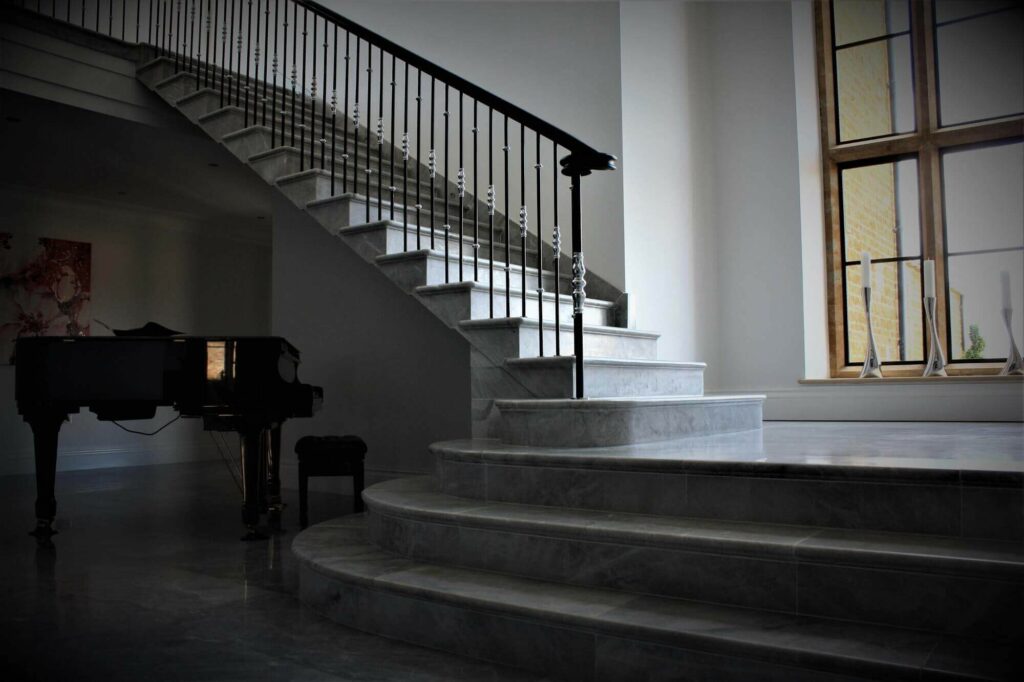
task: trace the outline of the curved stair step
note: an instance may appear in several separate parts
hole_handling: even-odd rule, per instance
[[[1022,474],[944,468],[942,462],[929,461],[929,466],[874,466],[856,442],[846,446],[849,456],[840,456],[835,448],[827,456],[789,455],[791,440],[782,424],[768,424],[761,430],[636,445],[595,448],[559,448],[506,445],[496,440],[478,439],[435,443],[429,448],[437,458],[441,491],[454,495],[503,502],[751,522],[786,524],[971,538],[997,538],[1020,542]]]
[[[614,680],[643,677],[654,670],[669,680],[713,672],[715,680],[869,680],[873,679],[948,680],[959,676],[990,680],[1013,680],[1021,662],[1019,647],[883,626],[873,626],[561,584],[491,572],[416,562],[377,548],[367,542],[364,518],[358,515],[318,525],[299,533],[291,547],[299,562],[299,599],[322,615],[356,629],[473,657],[492,660],[569,680]]]
[[[1005,640],[1024,637],[1024,623],[1018,618],[1024,597],[1024,547],[1014,543],[891,533],[825,530],[817,527],[746,523],[665,516],[615,513],[470,500],[440,493],[432,476],[383,481],[362,493],[368,510],[368,538],[373,544],[414,560],[442,563],[573,584],[792,613]]]
[[[500,415],[500,431],[502,441],[510,444],[555,447],[593,447],[635,444],[758,429],[762,420],[763,395],[709,396],[655,396],[592,398],[585,400],[563,399],[519,399],[494,401]]]

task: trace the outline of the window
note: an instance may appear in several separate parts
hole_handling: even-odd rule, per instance
[[[922,302],[924,260],[935,260],[938,333],[950,374],[998,373],[1009,346],[1002,315],[1002,273],[1008,272],[1017,344],[1024,336],[1024,4],[1019,0],[834,0],[815,3],[827,238],[829,330],[832,376],[857,376],[866,351],[866,322],[861,284],[863,252],[871,255],[872,324],[885,376],[921,375],[930,342]]]

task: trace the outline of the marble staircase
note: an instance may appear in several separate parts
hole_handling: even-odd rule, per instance
[[[292,548],[300,562],[300,598],[323,615],[358,629],[570,680],[671,679],[732,680],[1011,679],[1021,660],[1024,596],[1024,508],[1022,476],[879,467],[814,465],[707,458],[722,442],[748,453],[760,443],[763,396],[706,396],[703,363],[659,361],[657,333],[627,328],[616,290],[596,279],[583,312],[587,400],[571,400],[576,370],[572,356],[551,357],[556,347],[572,352],[572,323],[569,291],[569,267],[554,273],[551,247],[533,235],[526,249],[502,243],[500,231],[474,224],[475,210],[463,211],[465,236],[431,227],[392,217],[387,190],[377,205],[378,172],[356,192],[340,193],[340,174],[323,169],[300,169],[295,148],[273,144],[265,126],[247,125],[240,107],[222,107],[216,90],[196,90],[193,75],[175,73],[168,59],[142,64],[137,77],[400,288],[417,299],[470,345],[474,439],[432,444],[436,475],[383,482],[364,491],[367,513],[317,525],[297,535]],[[441,177],[433,199],[442,201],[453,185]],[[422,183],[409,196],[424,204],[431,191]],[[473,259],[475,233],[479,229],[479,260]]]

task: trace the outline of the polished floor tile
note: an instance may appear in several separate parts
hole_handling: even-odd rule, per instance
[[[34,480],[29,476],[0,477],[0,511],[5,521],[0,531],[0,639],[4,680],[257,680],[335,681],[340,680],[537,680],[536,676],[358,632],[324,619],[297,602],[297,566],[289,547],[297,528],[296,500],[286,512],[287,533],[265,542],[240,543],[238,491],[221,463],[197,463],[59,473],[58,477],[58,530],[51,547],[41,547],[27,533],[33,522]],[[313,523],[351,511],[351,498],[314,493],[310,512]]]

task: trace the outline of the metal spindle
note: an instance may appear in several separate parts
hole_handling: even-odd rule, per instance
[[[286,101],[287,95],[288,53],[288,23],[287,0],[285,1],[282,26],[281,77],[281,99],[280,108],[275,114],[272,120],[272,148],[279,144],[284,147],[284,142],[288,109]],[[278,112],[280,116],[280,140],[276,136],[276,129],[278,118]],[[275,28],[275,54],[277,43]]]
[[[189,71],[194,74],[196,73],[196,59],[195,50],[196,46],[195,37],[196,5],[200,0],[192,0],[191,10],[189,17],[190,21],[188,43],[189,43],[187,48],[189,57]],[[196,89],[199,89],[199,81],[196,77]]]
[[[300,94],[301,109],[298,126],[300,130],[299,148],[300,154],[300,171],[305,170],[305,122],[306,100],[307,66],[307,57],[308,17],[308,9],[303,7],[302,56],[302,73],[301,80],[302,88]]]
[[[236,0],[231,0],[231,11],[228,25],[229,29],[229,40],[226,44],[228,71],[225,75],[227,91],[227,104],[232,105],[232,89],[234,80],[235,66],[235,53],[234,49],[235,37],[235,10]]]
[[[221,26],[221,41],[222,45],[221,56],[221,61],[220,94],[220,107],[223,108],[225,104],[225,84],[229,76],[228,54],[227,51],[228,19],[227,0],[225,0],[224,5],[223,18],[224,22]]]
[[[478,102],[474,97],[473,104],[473,126],[472,130],[473,140],[473,188],[474,222],[474,240],[473,244],[474,254],[474,281],[479,282],[479,254],[480,246],[479,231],[478,168]]]
[[[98,0],[97,0],[96,7],[95,28],[95,32],[99,33],[100,19],[100,4]],[[83,0],[83,5],[85,1]]]
[[[430,148],[428,157],[430,180],[430,203],[429,207],[430,217],[430,248],[435,249],[435,237],[434,233],[435,225],[435,180],[436,172],[435,129],[435,102],[436,96],[435,79],[432,75],[431,79],[430,116]]]
[[[384,107],[384,51],[381,47],[379,51],[378,78],[378,115],[376,127],[377,140],[378,162],[377,170],[378,174],[377,192],[378,220],[384,219],[383,198],[383,184],[384,180],[383,163],[383,159],[384,125],[383,121]]]
[[[511,278],[510,261],[511,263],[510,246],[509,219],[509,198],[510,194],[509,175],[509,151],[508,128],[508,118],[507,113],[504,117],[504,143],[503,147],[504,159],[504,185],[505,189],[504,196],[505,234],[504,246],[505,250],[505,260],[504,264],[505,278],[505,291],[506,317],[511,317],[511,296],[510,292]]]
[[[560,255],[561,239],[558,212],[558,144],[552,141],[553,211],[553,232],[552,239],[555,294],[555,329],[560,331]],[[556,330],[555,339],[555,356],[560,355],[560,333]]]
[[[263,93],[261,101],[261,115],[262,125],[266,127],[267,119],[267,94],[268,84],[267,75],[269,58],[269,54],[263,54],[263,75],[262,79]],[[270,49],[269,33],[270,17],[270,0],[265,0],[266,3],[264,11],[264,39],[263,44],[265,53],[269,53]]]
[[[255,48],[251,50],[252,58],[247,60],[247,81],[246,86],[247,100],[252,99],[252,124],[256,126],[257,120],[257,104],[259,100],[259,85],[258,80],[254,83],[255,79],[259,79],[259,69],[262,52],[260,40],[261,16],[261,6],[262,0],[257,0],[256,15],[256,24],[255,31],[250,37],[249,42],[251,46],[252,40],[252,35],[255,36]],[[252,61],[252,78],[249,77],[249,61]],[[250,18],[250,24],[248,28],[251,32],[252,28]],[[250,14],[252,11],[252,4],[250,0]]]
[[[574,349],[576,376],[575,397],[580,400],[584,395],[583,310],[585,299],[586,269],[584,264],[582,246],[580,179],[580,172],[574,168],[570,168],[571,184],[571,246],[573,257],[573,325]]]
[[[121,40],[124,41],[125,37],[126,17],[127,13],[126,10],[127,0],[122,0],[122,9],[121,36]],[[52,0],[54,1],[54,7],[56,4],[56,0]],[[68,0],[68,1],[70,5],[70,0]]]
[[[206,76],[208,72],[209,56],[209,47],[208,43],[209,29],[209,0],[206,0],[206,33],[207,37],[206,52],[204,53],[202,48],[203,42],[203,25],[204,13],[203,0],[196,0],[199,5],[199,25],[198,32],[199,40],[196,44],[198,59],[196,86],[197,90],[205,86]]]
[[[277,78],[279,63],[278,40],[278,23],[280,15],[279,0],[275,0],[274,7],[274,42],[271,75],[271,86],[270,90],[271,98],[270,106],[271,120],[272,141],[271,148],[276,147],[276,140],[278,113],[277,106]],[[287,18],[285,15],[285,29],[287,26]]]
[[[366,180],[366,186],[365,219],[367,223],[370,222],[371,179],[372,170],[371,163],[371,136],[369,127],[373,116],[373,107],[372,88],[373,80],[372,75],[373,71],[372,64],[372,45],[367,41],[367,67],[366,71],[367,75],[366,80],[367,84],[366,91],[367,113],[366,156],[366,166],[365,170]]]
[[[526,186],[525,169],[526,165],[525,124],[520,124],[521,133],[520,158],[521,156],[520,173],[521,205],[519,215],[519,222],[521,245],[521,293],[522,317],[526,317],[526,280],[526,237],[528,229],[528,217],[526,201]],[[541,329],[541,339],[543,334]]]
[[[81,22],[80,24],[82,28],[85,28],[86,16],[86,4],[85,0],[82,0],[81,5]],[[159,18],[157,24],[157,29],[158,43],[160,34],[159,29]]]
[[[390,219],[394,221],[395,213],[395,194],[396,190],[394,173],[395,174],[394,164],[395,158],[395,108],[396,104],[395,100],[396,88],[396,57],[392,53],[392,75],[390,85],[391,89],[390,130],[390,159],[389,163],[390,171],[389,189],[390,195]]]
[[[199,90],[201,86],[201,79],[199,75],[199,71],[202,61],[202,52],[200,48],[202,33],[202,0],[193,0],[192,19],[190,31],[190,48],[192,56],[192,70],[195,76],[195,89]],[[199,41],[195,41],[196,21],[196,5],[198,5],[199,25]]]
[[[153,9],[154,4],[153,0],[150,0],[149,5],[149,10],[147,24],[147,44],[153,45],[154,14]],[[68,9],[69,23],[70,21],[70,1],[68,4]],[[84,15],[84,0],[82,0],[83,10],[83,17]],[[159,33],[158,28],[157,31]]]
[[[449,193],[448,189],[449,169],[449,86],[444,84],[444,109],[443,113],[444,127],[444,183],[443,187],[444,195],[444,221],[443,225],[444,233],[445,282],[449,283],[449,253],[450,249],[449,240],[451,229],[449,213]],[[460,245],[460,269],[461,267],[461,243]]]
[[[321,150],[320,166],[321,170],[325,169],[327,154],[326,146],[327,140],[326,128],[327,122],[327,89],[328,55],[329,42],[328,37],[328,23],[325,18],[324,34],[323,37],[323,87],[321,107],[321,135],[319,139]],[[331,194],[333,197],[334,191],[334,182],[333,149],[332,152],[332,164],[330,169],[331,185]],[[332,126],[333,124],[333,115],[336,108],[336,93],[332,92],[332,100],[331,104],[332,118]],[[335,34],[337,29],[335,24]]]
[[[338,100],[337,97],[337,71],[338,39],[338,25],[334,23],[333,48],[332,90],[331,107],[331,142],[332,146],[331,153],[331,196],[335,196],[336,160],[336,153],[337,149],[336,140],[336,116]]]
[[[360,112],[359,95],[360,73],[360,59],[361,55],[360,42],[360,37],[357,36],[355,51],[356,60],[354,73],[355,75],[354,87],[353,122],[353,147],[354,151],[353,168],[353,193],[358,194],[359,166],[359,120]]]
[[[289,145],[295,147],[295,119],[296,105],[295,101],[298,82],[297,52],[298,34],[297,30],[298,26],[297,15],[298,5],[293,2],[292,33],[292,62],[290,75],[291,89],[291,97],[289,109],[290,123],[290,138]]]
[[[343,163],[342,188],[343,193],[348,193],[348,158],[349,114],[349,63],[350,33],[346,30],[345,53],[343,61],[345,67],[344,90],[344,107],[343,111],[344,117],[343,153],[342,156]]]
[[[312,78],[310,84],[310,169],[315,168],[316,121],[315,123],[316,107],[316,96],[318,91],[316,54],[318,17],[316,13],[313,13],[313,34],[311,46]]]
[[[164,18],[164,30],[162,35],[164,46],[164,52],[168,54],[170,53],[171,43],[171,38],[173,34],[170,23],[171,15],[171,4],[169,0],[164,5],[163,20]],[[177,65],[175,60],[174,65],[176,70]]]
[[[459,168],[457,174],[457,188],[459,200],[459,247],[458,251],[459,261],[459,280],[464,281],[463,262],[464,221],[465,168],[464,163],[463,145],[464,131],[463,93],[459,91]]]
[[[409,147],[408,102],[409,64],[406,60],[404,64],[403,95],[403,134],[402,141],[403,175],[403,251],[408,251],[408,246],[407,234],[408,230],[408,171]]]
[[[242,0],[240,0],[238,10],[238,32],[235,45],[237,56],[236,60],[235,87],[235,102],[237,106],[241,100],[242,76],[242,57],[243,35],[242,26],[244,18],[244,9],[242,5]]]
[[[487,200],[488,204],[489,270],[489,317],[494,318],[494,220],[496,196],[495,197],[493,151],[493,106],[488,106],[488,183]]]
[[[538,318],[541,331],[539,338],[539,356],[544,357],[543,322],[543,303],[545,290],[543,284],[543,243],[541,237],[543,230],[543,218],[541,194],[541,176],[543,166],[541,162],[541,134],[535,131],[535,138],[536,146],[535,150],[536,190],[537,239],[538,301]],[[559,332],[556,325],[555,337]],[[557,297],[555,302],[557,308]]]
[[[416,182],[416,204],[415,206],[417,215],[416,232],[416,240],[417,250],[421,249],[421,228],[423,224],[421,217],[422,204],[421,201],[421,185],[420,181],[421,173],[421,122],[422,74],[421,70],[417,69],[416,124],[416,143],[417,147]]]
[[[181,10],[182,0],[177,0],[176,7],[176,13],[174,23],[174,29],[176,36],[173,42],[175,53],[175,60],[176,70],[184,66],[181,43],[182,37],[182,25]]]
[[[113,14],[114,0],[108,0],[108,28],[107,35],[113,37]],[[180,10],[180,1],[179,3],[179,12]]]

